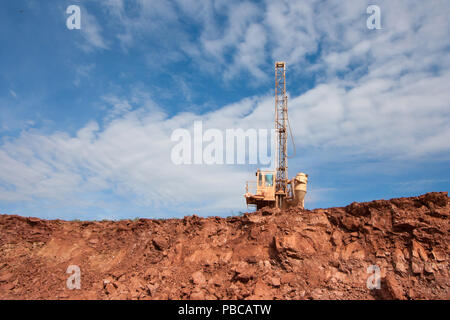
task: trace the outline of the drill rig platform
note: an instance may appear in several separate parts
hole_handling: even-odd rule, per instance
[[[288,179],[287,150],[287,143],[288,127],[289,123],[287,109],[286,78],[286,62],[275,62],[275,129],[277,136],[276,153],[276,160],[277,166],[276,170],[263,171],[258,169],[256,173],[257,180],[252,182],[247,182],[245,196],[247,205],[256,206],[257,211],[266,206],[280,208],[286,208],[292,206],[299,206],[304,209],[304,200],[307,189],[308,174],[300,172],[291,180]],[[256,189],[254,193],[250,193],[250,186],[254,187],[256,183]]]

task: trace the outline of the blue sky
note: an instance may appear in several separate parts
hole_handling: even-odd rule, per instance
[[[450,38],[449,1],[225,1],[63,0],[55,1],[17,0],[0,3],[0,213],[67,219],[115,219],[141,217],[180,217],[193,214],[226,216],[245,211],[244,182],[254,178],[255,165],[175,165],[170,161],[171,133],[177,128],[191,128],[194,122],[201,120],[207,128],[271,128],[273,123],[274,61],[286,61],[290,118],[298,154],[289,161],[290,177],[302,170],[310,175],[306,208],[341,206],[358,201],[417,195],[432,191],[448,191],[450,183]],[[366,7],[376,3],[381,9],[381,30],[368,30]],[[74,4],[81,7],[81,30],[68,30],[66,8]]]

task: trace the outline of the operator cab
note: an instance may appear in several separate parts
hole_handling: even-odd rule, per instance
[[[258,183],[257,186],[257,194],[263,194],[268,201],[272,195],[274,200],[275,190],[275,172],[273,171],[262,171],[258,170],[256,173]]]
[[[247,205],[256,205],[257,209],[259,209],[265,206],[273,206],[275,199],[275,187],[276,171],[262,171],[258,169],[256,173],[256,189],[254,193],[249,192],[249,182],[247,182],[246,192],[245,196]]]

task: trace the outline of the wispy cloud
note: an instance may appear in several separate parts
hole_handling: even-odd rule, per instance
[[[86,8],[83,8],[81,12],[81,27],[80,31],[85,41],[79,44],[84,51],[89,52],[99,49],[108,49],[109,47],[106,42],[102,34],[102,27],[97,21],[94,15],[89,12]]]
[[[95,67],[95,64],[93,63],[89,63],[91,64],[83,64],[77,65],[74,67],[75,73],[75,77],[73,82],[75,86],[79,86],[81,82],[84,79],[88,79],[91,72]]]

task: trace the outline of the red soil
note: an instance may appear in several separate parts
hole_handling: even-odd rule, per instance
[[[183,219],[85,222],[45,220],[0,214],[0,299],[450,299],[449,258],[449,199],[446,191],[415,197],[357,203],[341,208],[306,210],[292,208],[287,210],[265,209],[239,217],[221,218],[200,218],[194,215]],[[78,265],[81,271],[81,289],[69,290],[65,284],[70,275],[65,272],[69,265]],[[379,266],[381,273],[381,289],[367,289],[367,280],[372,274],[366,272],[370,265]]]

